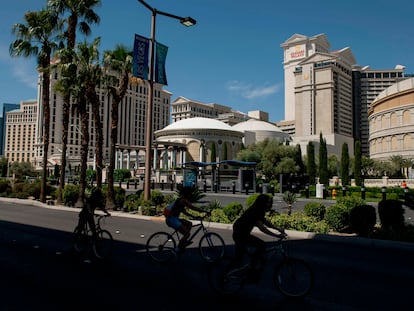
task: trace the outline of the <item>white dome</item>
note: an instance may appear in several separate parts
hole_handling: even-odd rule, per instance
[[[278,132],[282,132],[278,127],[272,124],[267,122],[254,119],[249,119],[249,120],[235,124],[233,127],[234,130],[245,131],[263,131]]]
[[[228,130],[235,131],[232,127],[220,121],[214,119],[198,117],[193,118],[185,119],[173,123],[162,129],[162,131],[178,130],[197,129],[207,129],[224,130]]]

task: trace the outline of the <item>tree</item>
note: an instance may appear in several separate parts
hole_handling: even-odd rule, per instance
[[[106,209],[113,209],[115,206],[114,178],[115,162],[115,156],[118,133],[118,109],[120,104],[126,93],[131,76],[132,64],[132,51],[130,51],[122,45],[117,45],[114,51],[105,51],[103,65],[106,73],[104,81],[110,97],[111,103],[111,123],[110,146],[110,155],[107,179],[108,179],[108,185],[106,205]]]
[[[310,184],[314,184],[315,183],[316,173],[315,152],[314,149],[314,145],[312,141],[309,141],[308,145],[307,146],[307,173],[309,177],[309,182]]]
[[[85,192],[87,184],[86,179],[87,162],[89,145],[89,117],[88,113],[89,109],[89,96],[91,89],[95,87],[93,80],[97,70],[101,70],[98,63],[99,59],[98,45],[100,40],[99,38],[94,40],[93,44],[89,44],[86,42],[78,44],[76,53],[74,55],[77,68],[77,73],[78,79],[73,91],[73,97],[76,104],[76,108],[80,116],[81,130],[81,152],[80,185],[78,200],[75,206],[82,208],[85,206]]]
[[[345,186],[349,184],[349,156],[348,147],[347,143],[343,143],[342,147],[341,158],[341,175],[342,185]]]
[[[320,138],[319,157],[319,173],[320,183],[323,184],[327,185],[329,182],[328,169],[327,148],[326,144],[326,140],[323,137],[321,132],[320,134]]]
[[[40,200],[42,203],[46,202],[46,190],[48,154],[50,134],[50,62],[52,53],[56,50],[57,46],[55,34],[59,28],[58,18],[57,14],[47,9],[43,9],[38,12],[26,12],[24,18],[26,23],[20,23],[13,25],[12,32],[18,38],[9,47],[10,55],[14,57],[19,56],[29,57],[34,56],[37,58],[38,70],[42,77],[42,92],[41,90],[42,97],[40,105],[43,107],[43,150],[42,173]]]
[[[357,186],[361,186],[363,182],[362,175],[362,161],[361,142],[358,140],[356,140],[354,149],[354,175],[355,183]]]
[[[298,165],[299,169],[298,174],[300,175],[304,175],[305,173],[305,166],[302,159],[302,153],[300,144],[297,144],[295,150],[295,154],[294,159],[296,164]]]
[[[339,174],[339,162],[338,157],[334,154],[330,154],[328,157],[328,171],[330,176],[338,176]]]
[[[58,84],[57,89],[63,98],[62,129],[62,148],[60,181],[58,191],[57,201],[62,203],[62,194],[65,182],[66,166],[66,156],[68,135],[69,123],[70,104],[71,94],[73,90],[72,87],[75,83],[76,77],[76,68],[74,68],[71,56],[75,47],[77,30],[79,24],[79,31],[85,35],[89,35],[91,31],[89,24],[98,24],[100,20],[99,16],[93,11],[94,7],[100,5],[100,0],[48,0],[48,6],[57,13],[62,22],[66,23],[67,27],[63,34],[67,41],[66,48],[68,58],[62,59],[60,65],[61,78]],[[66,19],[63,17],[66,12],[70,12]]]

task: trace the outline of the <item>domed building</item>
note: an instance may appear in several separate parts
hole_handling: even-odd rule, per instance
[[[384,160],[389,160],[391,156],[398,155],[408,159],[414,158],[414,78],[408,78],[394,84],[380,93],[371,104],[368,112],[370,157],[373,159]]]
[[[286,133],[281,130],[276,126],[268,122],[263,121],[254,119],[249,119],[249,120],[235,124],[232,128],[235,130],[242,132],[244,135],[243,142],[245,147],[246,146],[265,140],[266,138],[271,139],[278,139],[283,142],[287,140],[291,141],[290,135]]]
[[[241,149],[242,143],[243,133],[220,121],[214,119],[198,117],[181,120],[173,123],[166,127],[155,132],[154,150],[154,168],[167,169],[178,167],[183,163],[195,161],[198,162],[216,162],[235,158],[236,153]]]

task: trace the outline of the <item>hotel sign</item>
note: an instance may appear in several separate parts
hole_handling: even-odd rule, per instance
[[[303,58],[306,56],[305,53],[305,44],[301,44],[303,45],[297,45],[290,48],[288,49],[286,57],[287,55],[288,60],[294,60]]]

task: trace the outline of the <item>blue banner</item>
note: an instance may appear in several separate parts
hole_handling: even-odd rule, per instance
[[[155,75],[155,82],[160,84],[167,85],[167,79],[166,74],[165,65],[168,49],[168,47],[157,42],[156,43],[156,54]]]
[[[135,35],[134,43],[133,58],[133,76],[140,78],[144,80],[148,80],[148,75],[149,69],[148,62],[149,48],[149,44],[150,40],[149,39],[136,34]]]

